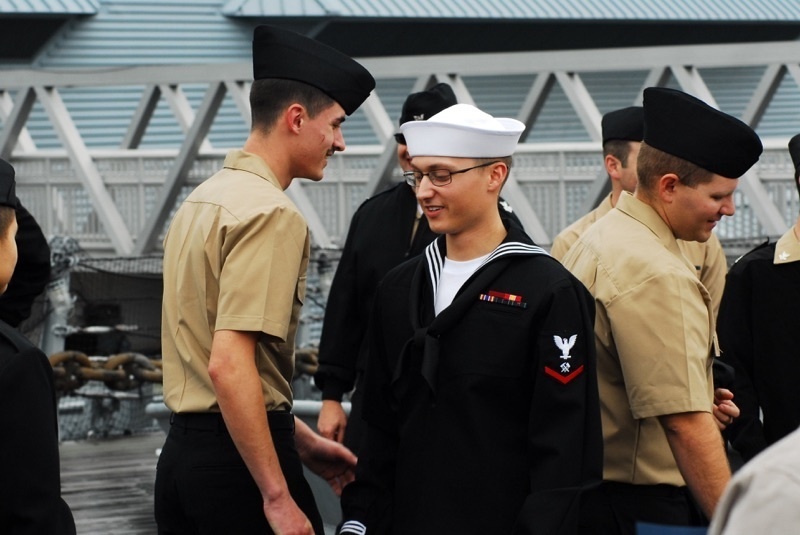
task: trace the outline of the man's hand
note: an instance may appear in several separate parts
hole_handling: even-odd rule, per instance
[[[313,526],[305,515],[296,504],[289,494],[269,500],[265,499],[263,505],[264,513],[273,532],[277,535],[314,535]]]
[[[354,470],[358,459],[349,449],[334,441],[323,437],[314,432],[311,428],[299,419],[295,418],[295,435],[298,452],[301,460],[310,470],[327,481],[337,496],[341,495],[342,488],[355,479]]]
[[[733,397],[733,393],[729,390],[724,388],[716,388],[714,394],[713,413],[717,425],[720,430],[724,430],[729,425],[733,423],[734,419],[740,416],[740,410],[736,404],[732,401]]]
[[[318,348],[298,348],[295,352],[295,377],[305,374],[306,375],[313,376],[317,371],[319,367],[318,354]]]
[[[334,400],[323,400],[317,424],[318,431],[323,437],[343,443],[347,422],[347,416],[342,406],[341,402]]]

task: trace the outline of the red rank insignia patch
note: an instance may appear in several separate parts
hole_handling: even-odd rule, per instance
[[[563,375],[557,371],[547,366],[543,367],[546,374],[554,378],[563,384],[567,384],[577,377],[582,373],[584,369],[584,365],[582,365],[567,375]]]

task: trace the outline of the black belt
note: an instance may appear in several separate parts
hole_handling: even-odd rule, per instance
[[[686,486],[677,486],[666,484],[662,484],[648,485],[625,483],[607,480],[604,480],[599,487],[600,492],[606,491],[619,494],[635,494],[650,497],[670,498],[687,496],[688,491]]]
[[[182,429],[189,430],[223,432],[228,432],[223,418],[221,413],[173,413],[169,416],[171,425]],[[276,411],[267,411],[268,424],[271,430],[286,430],[294,432],[294,415],[289,411],[280,410]]]

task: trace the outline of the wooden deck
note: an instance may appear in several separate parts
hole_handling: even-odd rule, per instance
[[[153,535],[157,532],[153,514],[153,494],[157,457],[156,450],[164,444],[165,434],[160,432],[150,434],[93,440],[64,442],[60,446],[62,482],[62,495],[71,508],[76,521],[77,533],[81,535]]]
[[[73,511],[78,535],[154,535],[157,531],[153,515],[153,500],[157,450],[163,446],[166,435],[161,431],[147,434],[80,441],[66,441],[60,445],[61,463],[62,495]],[[333,534],[339,512],[338,501],[323,480],[307,473],[308,478],[317,499],[318,505],[325,521],[325,534]]]

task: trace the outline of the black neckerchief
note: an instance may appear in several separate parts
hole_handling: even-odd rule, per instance
[[[433,302],[440,279],[446,253],[446,236],[440,236],[428,246],[414,273],[409,291],[409,318],[414,334],[404,345],[395,369],[392,382],[395,398],[399,400],[405,389],[399,385],[404,370],[412,360],[413,352],[422,352],[421,373],[434,396],[436,391],[436,376],[439,359],[439,338],[458,324],[463,316],[474,304],[480,292],[503,272],[514,257],[540,254],[549,255],[544,249],[535,245],[526,234],[511,224],[507,224],[508,235],[461,287],[450,305],[437,316],[433,317],[433,307],[424,305]]]

